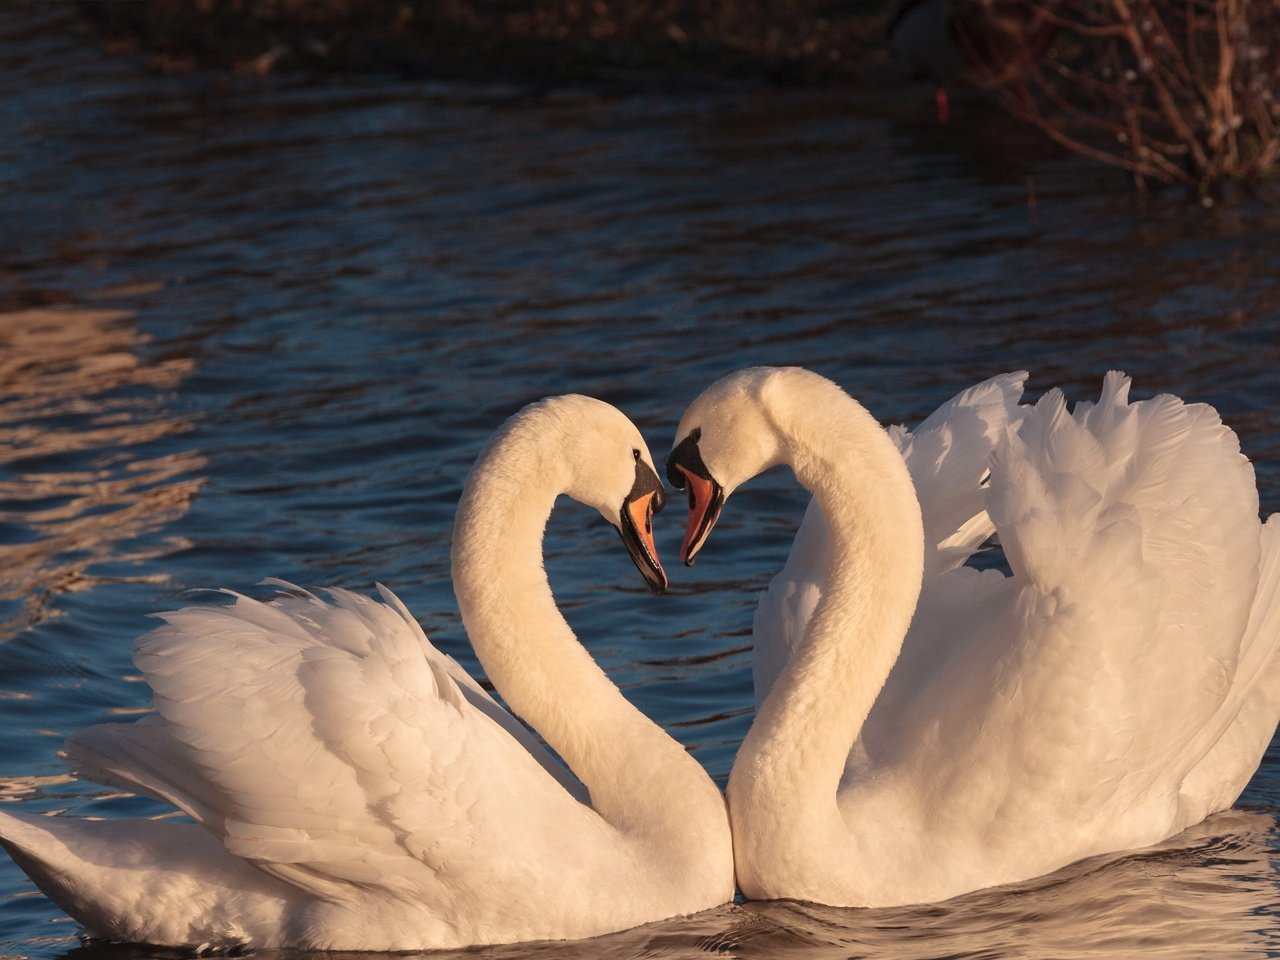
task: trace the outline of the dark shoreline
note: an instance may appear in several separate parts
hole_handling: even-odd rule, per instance
[[[134,0],[78,0],[79,10],[118,48],[143,52],[158,69],[175,72],[204,67],[252,73],[391,73],[402,77],[509,81],[540,87],[585,83],[627,87],[696,87],[735,83],[786,85],[856,84],[889,65],[882,37],[893,0],[848,0],[844,2],[741,0],[675,0],[629,3],[624,0],[571,0],[526,4],[494,0]]]

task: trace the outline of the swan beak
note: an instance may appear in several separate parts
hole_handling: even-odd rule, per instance
[[[660,490],[651,490],[629,498],[624,502],[621,512],[619,530],[625,547],[651,590],[656,593],[662,593],[668,585],[668,580],[659,560],[652,530],[652,517],[664,504],[664,498]]]
[[[673,450],[667,461],[668,480],[678,489],[686,489],[688,494],[688,515],[685,535],[681,551],[682,560],[686,566],[691,566],[717,521],[726,498],[724,488],[711,477],[710,471],[703,462],[699,446],[702,435],[701,427],[695,427]]]
[[[701,475],[676,462],[673,466],[682,476],[684,482],[677,485],[687,488],[689,501],[687,524],[681,551],[682,560],[686,566],[691,566],[718,519],[725,500],[723,488],[711,478]]]

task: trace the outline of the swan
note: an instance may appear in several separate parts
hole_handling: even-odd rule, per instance
[[[97,725],[70,738],[66,749],[80,776],[158,797],[192,817],[196,824],[149,820],[99,821],[0,813],[0,841],[41,890],[97,938],[211,950],[266,948],[399,951],[591,936],[720,905],[733,897],[732,848],[722,795],[694,757],[629,703],[576,639],[554,603],[542,562],[542,537],[554,501],[561,492],[596,509],[615,526],[649,586],[659,591],[667,585],[650,530],[652,514],[664,504],[662,487],[640,432],[614,407],[580,395],[532,403],[509,420],[480,455],[467,481],[457,512],[452,552],[454,586],[465,629],[488,676],[514,712],[540,732],[566,768],[452,660],[433,647],[400,600],[380,586],[382,602],[334,588],[326,600],[275,580],[284,593],[267,604],[238,595],[230,606],[191,607],[160,615],[165,624],[137,641],[134,660],[152,688],[156,714],[137,723]]]
[[[890,18],[887,33],[893,55],[918,73],[943,81],[960,82],[979,87],[1001,86],[1024,79],[1043,59],[1057,32],[1056,21],[1050,11],[1003,0],[903,0]]]
[[[688,492],[690,509],[681,558],[692,562],[736,486],[773,465],[787,464],[814,499],[784,571],[770,588],[754,637],[782,664],[762,672],[770,687],[732,766],[727,791],[739,887],[747,898],[807,900],[837,906],[892,906],[943,900],[964,892],[1040,876],[1083,857],[1158,843],[1234,802],[1258,765],[1280,718],[1280,516],[1260,524],[1254,471],[1213,408],[1167,396],[1130,403],[1128,377],[1108,373],[1099,400],[1068,411],[1062,392],[1052,389],[1030,408],[1016,404],[1023,374],[1006,375],[957,398],[927,430],[892,436],[836,384],[803,369],[752,368],[721,379],[693,402],[680,422],[667,476]],[[996,530],[1013,575],[958,565],[961,556],[980,545],[987,530]],[[918,440],[924,448],[915,485],[902,451]],[[976,469],[956,439],[976,443],[985,461]],[[784,622],[798,641],[760,636]],[[940,490],[947,474],[961,490]]]
[[[962,85],[986,89],[1011,86],[1025,94],[1028,79],[1046,57],[1057,35],[1057,22],[1050,10],[1009,0],[902,0],[890,18],[886,36],[893,56],[918,75],[935,79],[938,120],[944,124],[949,118],[948,85]]]

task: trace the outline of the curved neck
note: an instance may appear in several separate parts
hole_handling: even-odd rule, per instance
[[[704,786],[714,793],[712,812],[725,819],[718,792],[696,760],[625,699],[576,638],[554,602],[543,564],[543,535],[554,501],[570,480],[562,446],[516,427],[498,436],[476,464],[460,502],[455,526],[452,556],[455,591],[467,634],[487,675],[514,713],[538,731],[589,790],[592,808],[612,825],[632,834],[671,829],[709,815]]]
[[[918,598],[922,580],[924,536],[920,508],[904,460],[882,427],[857,403],[841,392],[822,404],[795,405],[769,414],[781,440],[782,459],[792,467],[799,482],[812,493],[829,525],[828,572],[822,596],[799,647],[767,697],[739,753],[755,790],[792,797],[796,807],[809,801],[827,806],[833,804],[848,755],[898,656]]]

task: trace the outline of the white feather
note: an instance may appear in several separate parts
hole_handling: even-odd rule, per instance
[[[1254,471],[1213,409],[1165,396],[1131,404],[1127,377],[1108,374],[1099,401],[1069,410],[1060,391],[1050,391],[1031,409],[1016,406],[1022,374],[989,381],[949,403],[912,434],[896,429],[889,440],[862,408],[832,384],[801,370],[750,370],[728,377],[694,402],[681,423],[701,426],[701,458],[716,481],[731,489],[771,462],[788,462],[815,496],[783,573],[772,583],[757,612],[755,641],[772,684],[735,762],[728,788],[739,884],[747,896],[796,898],[840,905],[887,905],[929,901],[1040,875],[1085,856],[1156,843],[1235,801],[1256,769],[1280,715],[1280,522],[1259,523]],[[984,527],[997,533],[1013,576],[955,565],[985,537]],[[782,451],[754,464],[750,450]]]
[[[556,495],[569,491],[616,520],[640,470],[654,468],[638,432],[617,410],[586,397],[562,397],[533,405],[509,421],[477,462],[459,508],[454,547],[454,585],[470,638],[495,685],[575,768],[576,775],[428,639],[398,597],[379,585],[382,602],[337,588],[320,596],[276,580],[283,593],[267,603],[233,593],[229,605],[189,607],[161,615],[164,624],[137,642],[134,659],[152,690],[156,716],[135,724],[95,726],[70,738],[66,752],[83,776],[157,797],[188,813],[200,826],[133,821],[100,823],[0,813],[0,841],[45,892],[98,937],[197,948],[298,948],[334,950],[415,950],[528,940],[586,937],[716,905],[732,897],[732,853],[722,795],[688,752],[633,708],[578,643],[554,605],[541,562],[542,532]]]

